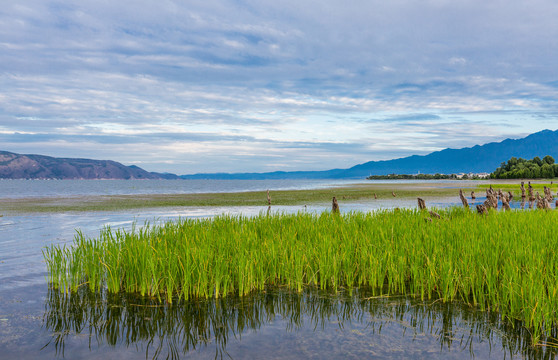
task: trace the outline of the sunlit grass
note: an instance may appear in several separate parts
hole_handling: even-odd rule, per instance
[[[44,250],[50,281],[62,291],[75,291],[82,285],[94,290],[105,289],[113,293],[122,292],[137,293],[170,302],[177,298],[220,297],[235,294],[243,295],[275,285],[282,285],[298,291],[309,285],[325,289],[372,287],[377,294],[405,294],[423,299],[439,299],[444,302],[458,300],[484,310],[497,311],[505,318],[522,321],[532,332],[534,341],[556,329],[558,302],[557,236],[558,215],[555,211],[493,212],[484,217],[460,208],[440,210],[441,219],[429,219],[428,213],[411,210],[382,211],[374,213],[277,215],[252,217],[222,216],[211,219],[184,219],[159,225],[146,225],[129,232],[105,228],[95,240],[78,233],[72,248],[52,246]]]

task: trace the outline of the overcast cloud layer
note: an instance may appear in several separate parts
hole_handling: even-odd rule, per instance
[[[147,170],[183,174],[202,172],[259,172],[279,170],[318,170],[347,167],[371,160],[382,160],[520,137],[544,129],[558,129],[558,2],[551,0],[515,1],[440,0],[422,1],[266,1],[127,1],[78,1],[25,0],[7,2],[0,7],[0,150],[65,157],[80,157],[116,160],[128,165],[135,164]]]

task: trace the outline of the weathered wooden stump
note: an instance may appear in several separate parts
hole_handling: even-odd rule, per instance
[[[533,188],[530,183],[529,181],[528,185],[528,189],[529,201],[531,202],[535,201],[536,198],[533,193]]]
[[[431,216],[439,219],[442,217],[437,213],[431,210],[430,209],[429,213]]]
[[[479,205],[476,205],[477,212],[481,215],[488,214],[488,209],[485,205],[481,204],[477,204]]]
[[[526,198],[526,191],[524,186],[524,182],[521,182],[521,186],[520,187],[522,194],[521,196],[523,199]]]
[[[419,209],[421,210],[425,210],[426,208],[425,201],[421,198],[417,198],[418,204]]]
[[[496,196],[495,192],[491,191],[493,192],[487,193],[487,198],[485,202],[484,203],[485,206],[488,207],[496,209],[498,208],[498,200]]]
[[[543,206],[545,210],[551,210],[551,206],[549,201],[545,198],[543,200]]]
[[[512,201],[513,197],[513,193],[510,191],[508,191],[508,201]]]
[[[549,203],[552,202],[552,201],[554,197],[553,197],[551,189],[548,187],[544,186],[544,191],[545,197]]]
[[[337,199],[335,198],[337,197],[333,197],[332,202],[332,212],[335,213],[339,213],[340,211]]]
[[[502,203],[502,208],[506,211],[507,211],[511,210],[507,197],[508,196],[503,195],[501,199]]]
[[[267,199],[268,205],[271,205],[271,199],[269,190],[267,190]]]
[[[539,209],[544,209],[544,205],[543,198],[538,194],[540,193],[536,192],[536,197],[535,195],[536,203],[536,207]]]
[[[464,207],[468,208],[469,206],[469,205],[466,198],[465,197],[463,193],[462,189],[459,190],[459,195]]]
[[[476,199],[475,192],[473,191],[471,191],[471,196],[472,200],[475,200]]]

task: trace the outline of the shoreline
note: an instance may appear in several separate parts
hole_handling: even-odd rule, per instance
[[[40,213],[88,212],[189,207],[268,206],[266,191],[242,191],[232,192],[148,194],[61,196],[10,198],[0,198],[0,215],[9,215]],[[448,181],[426,180],[422,182],[408,182],[404,180],[400,183],[362,183],[313,189],[293,190],[270,190],[271,206],[322,205],[326,206],[331,204],[331,199],[335,196],[340,203],[383,200],[415,200],[418,196],[429,202],[455,196],[458,202],[458,190],[462,188],[465,193],[475,191],[480,195],[489,186],[507,191],[518,191],[520,180],[466,180]],[[528,180],[537,188],[551,183],[543,180]],[[551,184],[554,194],[558,189],[558,184]]]

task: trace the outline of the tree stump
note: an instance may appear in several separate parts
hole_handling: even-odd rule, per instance
[[[504,194],[501,199],[502,203],[502,208],[506,211],[512,210],[511,209],[507,198]]]
[[[474,190],[473,192],[472,190],[471,195],[472,200],[475,200],[476,198]]]
[[[333,197],[332,202],[332,212],[335,213],[339,213],[340,211],[337,199],[335,198],[337,197]]]
[[[536,196],[535,197],[536,201],[536,205],[537,209],[544,209],[544,205],[543,198],[538,194],[540,193],[536,192]]]
[[[469,204],[468,204],[467,200],[463,194],[463,192],[461,188],[459,191],[459,195],[464,207],[469,208]]]
[[[549,201],[545,198],[543,200],[543,205],[545,210],[551,210],[551,206]]]
[[[535,201],[536,197],[533,194],[533,188],[530,183],[529,181],[528,186],[529,201],[531,202]]]
[[[548,188],[549,202],[553,202],[552,201],[554,198],[554,194],[553,196],[552,191],[550,187]]]
[[[513,200],[513,193],[510,191],[508,191],[508,200],[511,201]]]
[[[268,205],[271,205],[271,199],[269,190],[267,190],[267,199]]]
[[[523,199],[526,198],[526,191],[524,186],[524,182],[521,182],[521,186],[520,187],[522,194],[521,196]]]
[[[482,204],[477,204],[479,205],[476,205],[477,212],[481,215],[483,215],[488,214],[488,210],[486,206]]]
[[[421,198],[417,198],[418,204],[419,209],[421,210],[425,210],[426,208],[425,201]]]

